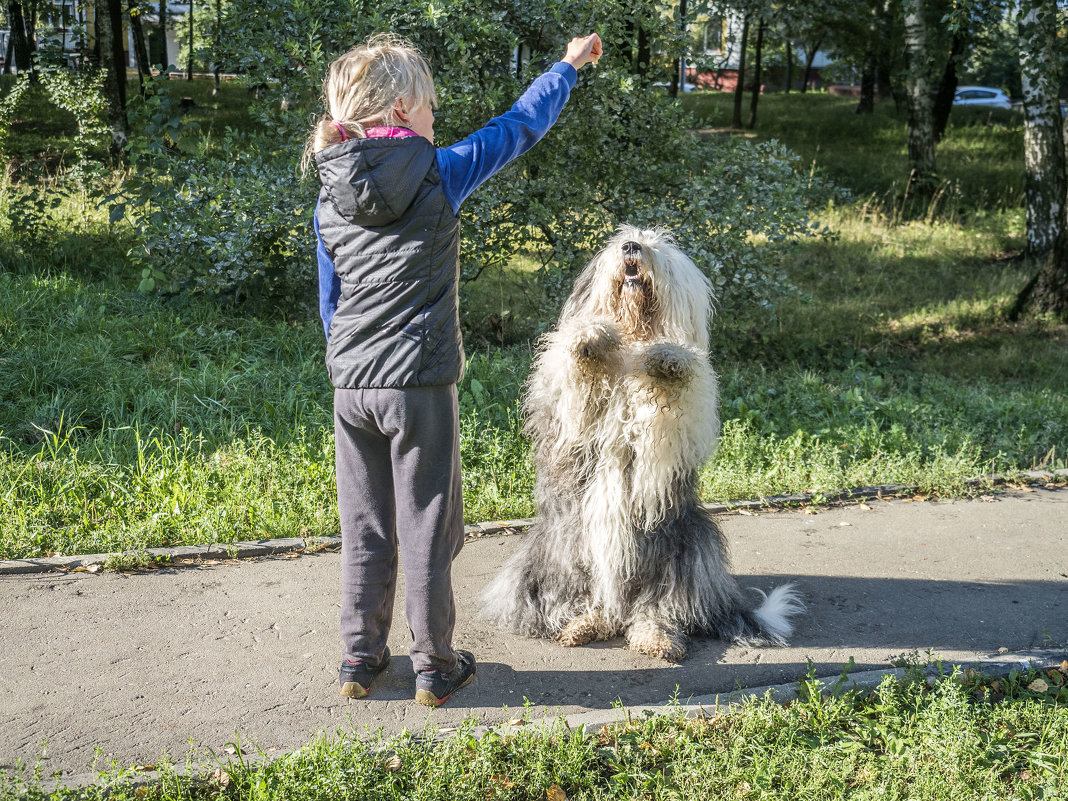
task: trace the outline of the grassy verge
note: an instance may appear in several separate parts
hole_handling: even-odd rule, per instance
[[[722,315],[713,328],[713,359],[721,376],[723,433],[718,454],[702,473],[702,494],[709,501],[876,483],[909,483],[938,494],[960,494],[964,478],[989,472],[1064,466],[1068,440],[1068,327],[1043,319],[1008,325],[1003,314],[1031,268],[1013,258],[1021,243],[1019,124],[1010,117],[956,118],[938,153],[947,188],[935,203],[914,204],[894,194],[904,163],[904,121],[888,106],[870,118],[856,116],[849,101],[814,95],[763,98],[760,136],[778,136],[855,193],[859,201],[825,207],[817,219],[833,233],[777,253],[798,291],[774,311]],[[169,544],[336,533],[330,391],[322,365],[322,334],[313,309],[254,314],[203,300],[160,299],[132,292],[137,279],[123,273],[127,243],[91,198],[69,192],[26,224],[16,193],[38,191],[16,181],[0,203],[0,558],[133,549]],[[469,521],[530,516],[533,480],[517,406],[539,321],[523,263],[465,287],[464,313],[471,360],[460,390],[466,516]],[[210,99],[209,82],[193,83],[206,132],[241,98]],[[730,100],[707,95],[688,99],[712,124]]]
[[[369,744],[350,732],[321,738],[274,762],[233,760],[207,775],[184,775],[157,764],[166,778],[156,785],[136,788],[128,783],[135,774],[115,775],[106,784],[84,791],[42,791],[39,784],[8,783],[7,791],[33,801],[96,798],[174,801],[217,798],[266,799],[514,799],[518,798],[581,799],[764,798],[797,799],[882,798],[886,799],[1059,798],[1068,787],[1068,665],[1046,672],[1026,671],[995,679],[957,672],[932,685],[917,673],[900,682],[888,676],[875,690],[834,694],[814,679],[801,683],[801,699],[783,707],[764,698],[696,719],[675,715],[650,716],[595,731],[569,730],[564,724],[476,738],[467,726],[439,745],[411,734]]]

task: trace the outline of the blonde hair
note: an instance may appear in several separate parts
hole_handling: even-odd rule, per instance
[[[314,154],[347,138],[364,138],[366,129],[375,125],[397,125],[401,122],[395,115],[395,103],[400,99],[409,112],[426,106],[437,108],[437,99],[433,79],[427,60],[409,41],[395,34],[386,33],[372,36],[364,43],[330,63],[324,83],[322,100],[327,112],[313,128],[306,144],[303,163],[306,170],[311,163]],[[346,131],[343,138],[339,125]]]

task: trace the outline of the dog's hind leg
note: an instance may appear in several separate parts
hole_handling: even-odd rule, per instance
[[[619,634],[619,628],[611,623],[604,614],[602,610],[596,609],[585,612],[573,620],[561,630],[557,638],[561,645],[568,647],[581,646],[593,641],[611,639]]]
[[[651,617],[641,617],[629,626],[626,633],[629,647],[634,651],[673,662],[679,662],[687,655],[687,636],[676,628],[664,625]]]

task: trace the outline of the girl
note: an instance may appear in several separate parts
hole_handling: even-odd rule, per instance
[[[474,655],[452,647],[455,616],[450,565],[464,543],[456,386],[465,365],[458,314],[459,237],[458,213],[462,203],[475,189],[513,159],[530,149],[556,121],[584,64],[595,63],[603,51],[597,34],[572,39],[562,60],[536,79],[510,110],[452,147],[434,148],[434,113],[437,103],[433,80],[425,58],[403,39],[389,34],[377,36],[331,63],[323,90],[328,112],[312,132],[307,150],[318,170],[322,185],[314,218],[320,283],[320,311],[327,339],[326,364],[334,388],[337,486],[342,539],[341,695],[361,699],[391,658],[386,644],[392,618],[399,549],[405,569],[405,614],[414,641],[409,651],[416,676],[416,701],[435,707],[474,678]]]

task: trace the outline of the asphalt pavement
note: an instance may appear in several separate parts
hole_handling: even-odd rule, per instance
[[[795,582],[808,605],[787,648],[748,648],[710,639],[695,639],[685,662],[677,666],[629,651],[621,639],[575,648],[503,634],[479,618],[477,594],[517,546],[521,535],[487,537],[467,544],[453,567],[458,613],[455,645],[472,650],[478,659],[477,680],[436,711],[417,705],[401,602],[390,639],[394,661],[365,700],[348,701],[337,694],[340,557],[332,552],[211,563],[133,573],[46,573],[0,576],[0,771],[39,764],[43,773],[74,779],[108,767],[152,764],[165,754],[175,761],[203,762],[239,740],[252,752],[283,754],[326,732],[385,733],[453,726],[471,716],[488,725],[506,722],[522,709],[528,717],[563,715],[573,719],[619,708],[707,698],[747,687],[794,682],[813,668],[818,675],[836,675],[852,658],[858,671],[886,669],[895,658],[915,654],[965,666],[1010,651],[1068,648],[1068,489],[1031,489],[956,501],[875,500],[833,508],[721,516],[741,586],[766,590],[785,582]]]

